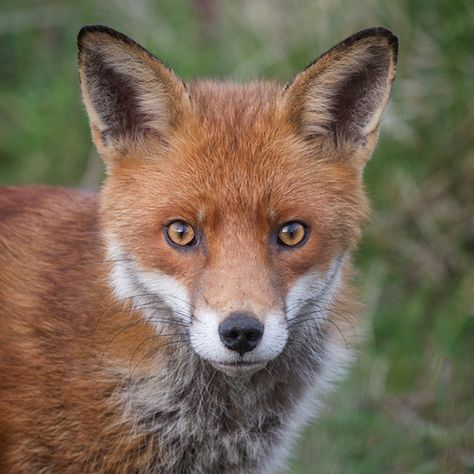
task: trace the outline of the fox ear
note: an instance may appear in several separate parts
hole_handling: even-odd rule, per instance
[[[374,147],[380,119],[389,99],[396,68],[398,40],[391,32],[383,28],[372,28],[360,32],[348,38],[324,54],[299,74],[284,92],[284,106],[290,120],[307,140],[328,136],[339,146],[349,144],[358,147]]]
[[[78,40],[80,79],[83,98],[89,117],[94,141],[100,153],[113,152],[150,135],[165,143],[170,130],[178,124],[189,102],[184,83],[164,64],[132,40],[119,32],[103,26],[85,26],[79,31]]]

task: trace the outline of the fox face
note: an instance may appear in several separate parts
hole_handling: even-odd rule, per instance
[[[94,141],[107,166],[107,179],[101,195],[101,224],[110,267],[109,283],[118,299],[129,301],[161,335],[170,319],[184,327],[192,351],[218,369],[235,376],[254,373],[285,353],[291,340],[305,344],[298,335],[308,326],[322,327],[328,320],[337,326],[335,306],[344,285],[351,255],[369,211],[361,179],[362,170],[375,146],[381,114],[387,104],[395,71],[397,44],[392,34],[381,28],[364,31],[331,49],[285,86],[258,81],[244,85],[199,81],[185,84],[168,67],[130,39],[105,27],[84,27],[79,37],[81,86]]]

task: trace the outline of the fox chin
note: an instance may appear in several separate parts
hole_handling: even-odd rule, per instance
[[[330,49],[285,85],[260,80],[244,84],[206,80],[183,82],[169,67],[125,35],[104,26],[83,26],[78,37],[80,83],[93,141],[106,166],[107,176],[99,194],[40,186],[2,188],[0,194],[0,469],[2,473],[62,472],[73,473],[270,473],[282,470],[297,434],[317,413],[324,396],[352,360],[357,337],[359,305],[350,287],[354,271],[350,260],[370,211],[362,180],[363,169],[375,148],[382,113],[388,104],[396,68],[398,40],[390,31],[380,27],[361,31]]]

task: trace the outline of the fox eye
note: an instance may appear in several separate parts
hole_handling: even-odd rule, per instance
[[[303,243],[306,238],[308,231],[306,226],[300,222],[296,221],[292,221],[283,225],[279,230],[277,236],[277,243],[282,246],[289,247],[294,247],[299,245]]]
[[[195,232],[192,226],[184,221],[180,220],[173,221],[165,227],[165,233],[167,238],[169,242],[177,246],[183,247],[188,246],[193,246],[196,242],[196,237]]]

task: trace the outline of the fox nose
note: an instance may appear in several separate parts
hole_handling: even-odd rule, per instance
[[[219,324],[219,334],[224,346],[231,350],[238,352],[241,356],[246,353],[252,351],[257,346],[263,335],[264,328],[260,321],[253,316],[243,313],[234,313]]]

